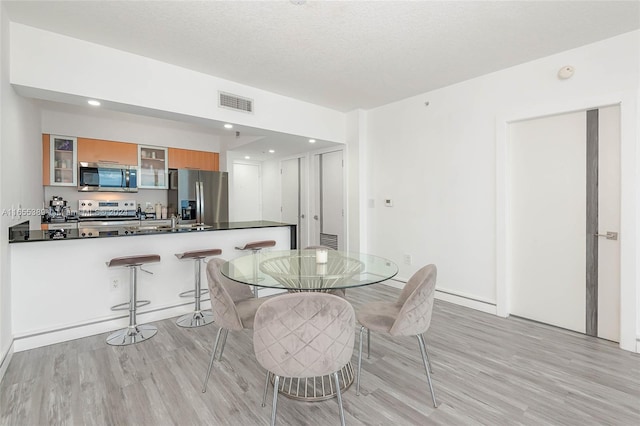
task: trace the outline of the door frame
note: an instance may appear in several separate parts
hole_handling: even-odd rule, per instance
[[[636,177],[640,161],[636,144],[638,140],[638,111],[637,98],[626,93],[616,93],[596,98],[567,100],[546,105],[541,104],[515,112],[512,110],[499,113],[496,118],[496,309],[499,316],[508,317],[510,313],[509,298],[509,290],[512,284],[509,282],[511,261],[509,253],[508,238],[509,221],[508,166],[509,125],[515,122],[615,105],[620,105],[620,150],[621,154],[620,175],[621,192],[620,223],[620,348],[635,352],[640,352],[640,341],[638,341],[638,291],[637,284],[639,259],[637,250],[638,210],[638,185]]]

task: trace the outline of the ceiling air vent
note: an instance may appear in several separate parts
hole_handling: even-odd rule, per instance
[[[219,92],[219,107],[226,108],[244,112],[253,113],[253,101],[254,100],[223,92]]]

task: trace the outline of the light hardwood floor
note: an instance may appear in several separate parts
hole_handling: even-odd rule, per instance
[[[371,359],[363,359],[362,395],[355,396],[355,384],[343,394],[347,425],[354,425],[548,425],[640,425],[640,356],[620,350],[616,344],[516,318],[503,319],[437,300],[431,328],[426,337],[434,371],[433,378],[439,408],[432,407],[416,338],[389,338],[373,334]],[[128,347],[111,347],[105,344],[105,334],[14,354],[13,359],[0,386],[0,425],[94,424],[99,425],[265,425],[269,423],[271,392],[265,409],[260,406],[264,373],[255,361],[250,332],[230,332],[222,361],[215,363],[207,394],[200,391],[217,326],[212,325],[195,329],[180,329],[170,319],[157,323],[160,332],[151,340]],[[280,397],[278,408],[278,425],[339,425],[337,401],[305,403]],[[348,291],[347,298],[356,307],[367,301],[395,299],[399,290],[381,285]],[[358,353],[354,350],[354,367]]]

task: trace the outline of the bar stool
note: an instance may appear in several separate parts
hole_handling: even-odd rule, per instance
[[[234,247],[238,250],[246,251],[249,250],[255,254],[259,252],[265,248],[274,247],[277,243],[273,240],[265,240],[261,241],[256,241],[247,243],[241,247]],[[254,281],[257,277],[258,273],[258,263],[254,261],[253,267]],[[253,291],[256,298],[258,297],[258,287],[253,285]]]
[[[136,312],[138,307],[144,306],[149,304],[150,300],[137,300],[137,273],[138,269],[153,275],[153,273],[142,269],[141,265],[160,261],[160,256],[156,254],[150,255],[141,255],[115,258],[105,263],[109,267],[126,267],[130,269],[130,301],[112,306],[110,310],[129,310],[129,327],[115,332],[107,337],[107,343],[111,345],[121,346],[133,344],[149,339],[157,333],[157,327],[150,325],[138,325],[136,321]]]
[[[184,315],[177,319],[176,324],[181,327],[185,327],[190,328],[203,326],[213,322],[213,314],[211,310],[201,311],[200,304],[201,295],[207,293],[208,289],[201,289],[201,268],[203,260],[208,257],[220,255],[223,251],[220,249],[209,249],[203,250],[191,251],[175,254],[178,259],[190,259],[195,260],[195,289],[179,293],[179,297],[191,297],[192,294],[195,299],[195,310],[191,313]]]

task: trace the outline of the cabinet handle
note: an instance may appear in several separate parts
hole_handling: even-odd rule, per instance
[[[117,162],[118,161],[107,160],[103,160],[99,159],[98,162],[99,163],[107,163],[116,164]]]

